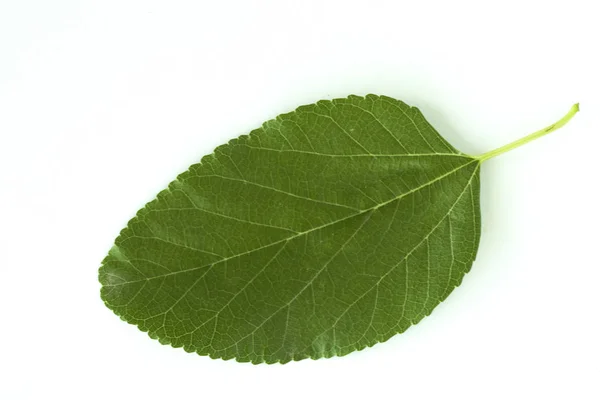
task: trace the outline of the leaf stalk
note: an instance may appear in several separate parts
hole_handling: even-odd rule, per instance
[[[579,111],[579,103],[572,106],[568,113],[555,123],[549,126],[524,137],[515,141],[495,149],[476,157],[475,158],[482,162],[512,150],[557,130],[567,124],[572,117]]]

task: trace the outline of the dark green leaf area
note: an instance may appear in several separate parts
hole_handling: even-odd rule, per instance
[[[218,148],[182,174],[134,217],[120,235],[100,268],[101,294],[106,304],[118,315],[164,343],[216,358],[269,363],[343,355],[386,340],[424,318],[457,287],[475,259],[480,233],[479,189],[479,161],[454,149],[426,121],[417,109],[387,97],[373,95],[317,102],[267,122],[261,128]]]

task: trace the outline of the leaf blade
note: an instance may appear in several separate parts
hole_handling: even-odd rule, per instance
[[[219,358],[268,363],[340,355],[384,341],[415,323],[426,315],[458,285],[473,261],[479,238],[479,161],[452,148],[415,110],[402,103],[382,96],[350,97],[303,107],[268,122],[248,136],[235,139],[189,169],[140,212],[122,233],[100,270],[103,299],[114,312],[167,344]],[[442,267],[451,247],[439,243],[431,248],[428,239],[438,228],[447,226],[464,239],[452,247],[451,266]],[[427,255],[413,256],[427,240]],[[404,290],[392,291],[393,283],[404,283]],[[200,217],[194,210],[209,210]],[[394,154],[380,145],[393,146]],[[473,250],[468,257],[465,244]],[[152,261],[160,266],[148,267]]]

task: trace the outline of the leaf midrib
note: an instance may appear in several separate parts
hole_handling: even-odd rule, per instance
[[[233,255],[207,264],[185,270],[175,271],[169,273],[116,284],[104,284],[105,287],[114,287],[162,278],[183,273],[187,273],[218,264],[270,247],[283,242],[293,240],[299,237],[336,224],[364,214],[368,212],[377,210],[377,209],[393,202],[401,199],[435,183],[455,173],[465,167],[480,160],[471,158],[470,161],[432,180],[382,203],[373,206],[337,220],[310,229],[273,242],[263,246],[255,248],[251,250]],[[185,247],[195,251],[201,251],[200,249],[196,249],[186,246]],[[115,244],[112,249],[119,248],[119,244]],[[128,257],[124,256],[125,260]]]

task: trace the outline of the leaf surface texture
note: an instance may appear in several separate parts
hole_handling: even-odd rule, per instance
[[[435,131],[418,110],[390,97],[372,95],[319,102],[276,117],[248,135],[234,139],[182,174],[139,212],[121,233],[100,268],[101,295],[107,306],[124,319],[164,343],[216,358],[269,363],[344,355],[388,339],[423,319],[458,286],[475,259],[480,233],[479,188],[479,160],[456,150]]]

